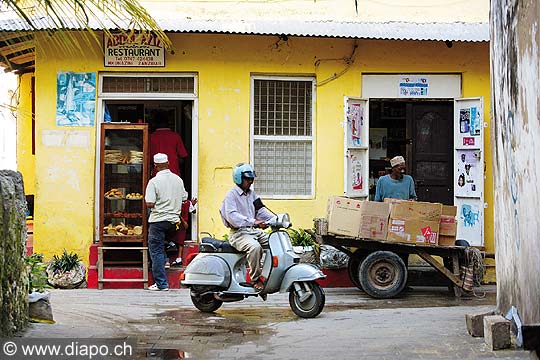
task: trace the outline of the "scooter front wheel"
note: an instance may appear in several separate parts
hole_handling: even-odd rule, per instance
[[[211,313],[215,311],[221,307],[223,303],[223,301],[216,299],[212,293],[202,295],[192,292],[191,293],[191,298],[192,302],[196,308],[202,312]]]
[[[325,304],[325,293],[318,283],[313,281],[309,282],[294,283],[289,292],[289,301],[292,311],[298,316],[304,318],[313,318],[319,315],[323,309]]]

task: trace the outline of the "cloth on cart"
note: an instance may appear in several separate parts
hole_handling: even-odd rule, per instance
[[[322,268],[327,269],[337,269],[346,268],[349,260],[349,256],[341,251],[329,245],[320,245],[320,263]]]

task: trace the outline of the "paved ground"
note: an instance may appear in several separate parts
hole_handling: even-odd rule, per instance
[[[486,296],[467,299],[454,299],[444,288],[416,288],[409,290],[399,299],[373,300],[355,288],[326,289],[326,307],[320,316],[314,319],[299,319],[289,309],[287,293],[270,295],[267,302],[254,298],[235,303],[226,303],[214,314],[203,314],[192,306],[188,290],[183,289],[157,293],[143,290],[53,290],[51,299],[56,325],[32,324],[22,336],[32,338],[81,338],[92,337],[101,338],[136,337],[139,345],[138,357],[162,359],[192,358],[199,359],[437,359],[528,359],[530,353],[518,350],[489,351],[481,338],[473,338],[467,334],[464,317],[466,313],[493,309],[495,302],[494,288],[488,288]]]

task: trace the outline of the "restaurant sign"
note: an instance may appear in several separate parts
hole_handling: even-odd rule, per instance
[[[151,33],[126,34],[121,33],[110,36],[105,35],[104,42],[104,65],[111,67],[161,67],[165,66],[165,51],[162,42],[158,37]]]

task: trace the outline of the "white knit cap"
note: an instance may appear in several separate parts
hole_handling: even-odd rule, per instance
[[[396,156],[390,160],[390,163],[392,168],[400,164],[405,163],[405,160],[403,156]]]
[[[155,164],[161,164],[166,163],[168,162],[168,158],[166,154],[160,153],[156,153],[153,158]]]

